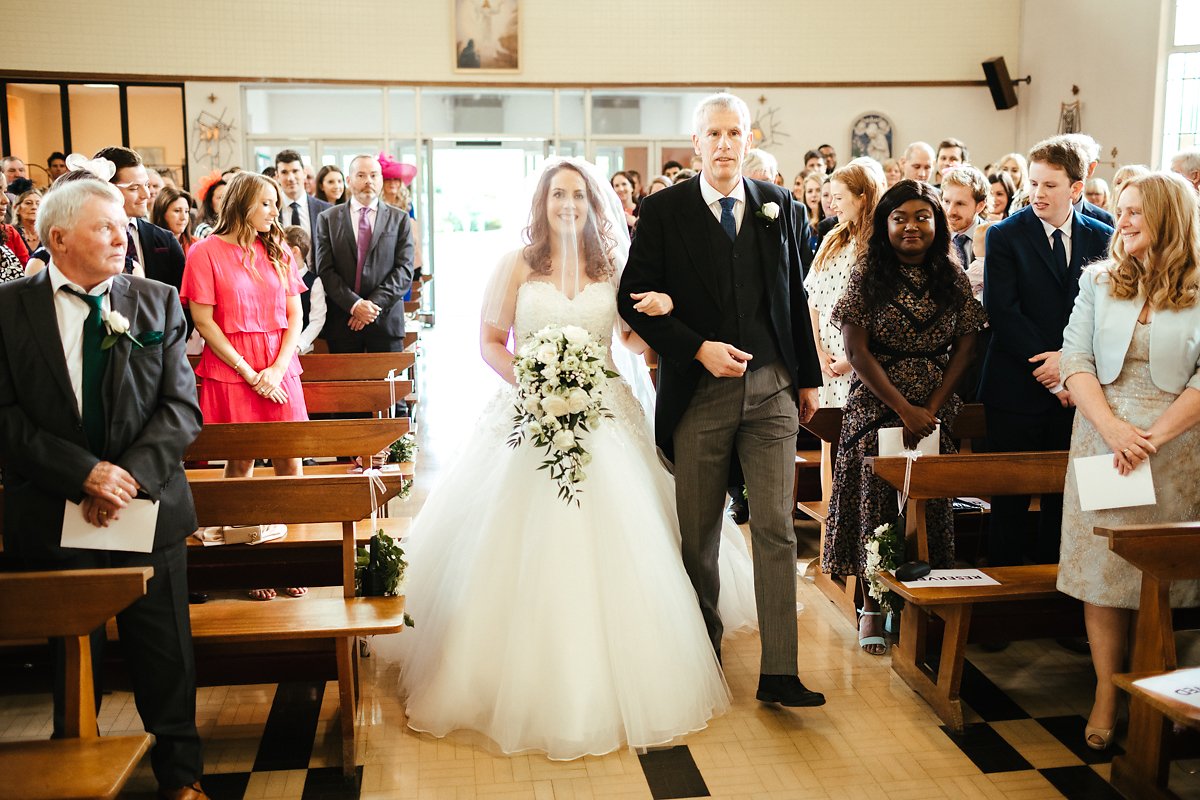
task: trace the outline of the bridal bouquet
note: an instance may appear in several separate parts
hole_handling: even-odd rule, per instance
[[[902,610],[903,602],[902,598],[886,588],[879,579],[879,573],[885,571],[893,571],[903,558],[905,550],[904,525],[902,516],[895,521],[879,525],[874,531],[866,546],[866,560],[864,572],[868,594],[877,601],[884,610],[890,612]]]
[[[561,499],[578,504],[578,484],[587,478],[583,468],[591,461],[591,455],[583,445],[582,435],[604,418],[612,418],[611,412],[603,405],[603,380],[617,376],[605,367],[605,346],[579,326],[547,326],[529,337],[519,350],[513,364],[518,394],[509,446],[516,448],[527,436],[536,447],[544,447],[546,456],[539,469],[546,469],[559,488],[558,494]]]

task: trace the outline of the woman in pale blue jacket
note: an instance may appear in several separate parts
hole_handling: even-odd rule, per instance
[[[1108,551],[1107,540],[1093,534],[1093,527],[1197,520],[1200,516],[1200,381],[1200,233],[1195,192],[1190,185],[1174,174],[1152,173],[1124,184],[1118,202],[1117,230],[1110,248],[1110,260],[1089,267],[1080,278],[1080,289],[1064,338],[1060,368],[1067,391],[1077,408],[1071,443],[1071,458],[1109,454],[1118,473],[1126,475],[1148,461],[1157,498],[1154,505],[1082,512],[1075,470],[1069,468],[1065,490],[1058,589],[1085,602],[1085,620],[1098,686],[1085,732],[1087,745],[1101,751],[1112,743],[1119,697],[1111,676],[1123,667],[1132,613],[1138,606],[1141,577],[1135,566]],[[1176,582],[1171,589],[1173,605],[1200,605],[1200,583]]]

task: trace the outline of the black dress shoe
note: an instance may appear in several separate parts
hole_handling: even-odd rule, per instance
[[[739,525],[747,523],[749,518],[749,513],[748,502],[739,486],[735,493],[731,494],[731,502],[729,508],[730,515],[735,523]]]
[[[825,705],[826,700],[823,694],[807,689],[797,676],[791,675],[760,675],[756,699],[762,702],[775,703],[788,707],[812,707]]]

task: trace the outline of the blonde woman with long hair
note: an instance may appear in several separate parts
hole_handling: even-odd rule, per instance
[[[200,404],[205,424],[241,422],[308,420],[297,353],[303,318],[300,295],[304,288],[277,218],[281,189],[272,178],[242,171],[230,179],[219,222],[212,235],[194,244],[188,254],[180,293],[205,344],[196,374],[201,377]],[[252,473],[252,460],[230,460],[225,467],[226,477],[246,477]],[[277,475],[300,475],[300,459],[276,459],[273,463]],[[258,589],[251,593],[257,599],[272,599],[274,589]],[[305,591],[296,586],[287,591],[294,596]]]
[[[809,298],[810,317],[824,380],[820,393],[820,404],[824,407],[841,407],[847,399],[853,377],[840,330],[830,319],[833,308],[844,292],[852,271],[870,236],[874,209],[883,191],[882,181],[875,171],[862,164],[850,164],[835,170],[829,181],[832,200],[839,222],[824,238],[805,279],[804,286]]]
[[[1082,512],[1074,469],[1068,472],[1064,500],[1058,590],[1084,601],[1084,616],[1098,685],[1085,732],[1086,744],[1097,751],[1111,746],[1120,698],[1111,676],[1124,670],[1132,613],[1138,609],[1141,576],[1136,567],[1110,552],[1104,539],[1093,534],[1094,528],[1200,519],[1200,487],[1194,478],[1200,468],[1200,346],[1200,228],[1196,197],[1191,185],[1177,175],[1159,172],[1128,180],[1117,201],[1117,229],[1110,246],[1109,259],[1086,269],[1065,335],[1059,370],[1077,408],[1070,448],[1071,458],[1106,455],[1122,476],[1142,467],[1151,468],[1157,502],[1152,505]],[[1170,597],[1174,606],[1200,605],[1200,581],[1174,581]]]

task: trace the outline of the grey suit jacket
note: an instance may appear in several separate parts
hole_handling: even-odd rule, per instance
[[[64,558],[73,552],[58,546],[65,500],[82,501],[82,484],[100,459],[88,449],[60,338],[48,269],[0,287],[0,445],[4,463],[4,552],[21,559]],[[138,347],[123,337],[111,349],[103,387],[108,423],[108,442],[103,458],[129,471],[149,498],[161,501],[154,543],[156,550],[188,537],[196,528],[195,506],[182,468],[182,455],[198,434],[203,420],[197,403],[195,378],[185,356],[187,332],[176,288],[151,280],[118,274],[112,282],[110,305],[130,320],[130,333],[146,341],[149,333],[162,332],[161,342]]]
[[[377,217],[363,269],[360,293],[354,291],[357,257],[357,224],[352,218],[351,203],[341,203],[323,212],[318,218],[315,249],[318,276],[322,280],[328,300],[326,331],[337,325],[344,326],[355,303],[360,299],[368,299],[383,309],[374,324],[391,336],[402,337],[404,333],[403,297],[412,284],[414,248],[410,220],[405,213],[381,201],[377,207]]]

